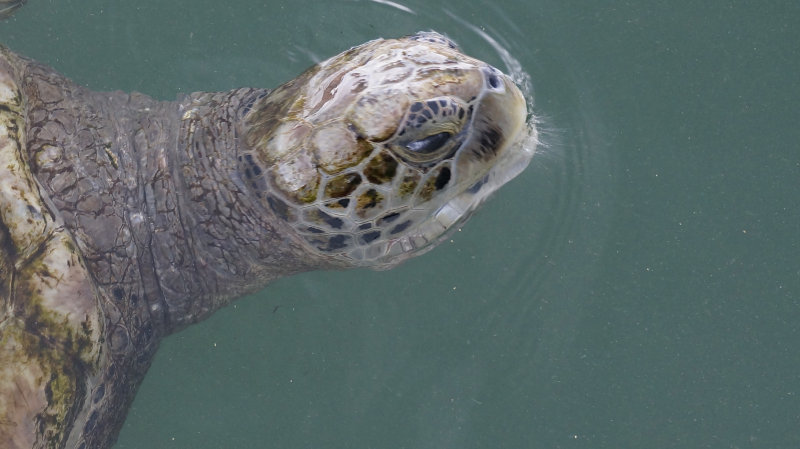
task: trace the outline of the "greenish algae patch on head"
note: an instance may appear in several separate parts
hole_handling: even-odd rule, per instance
[[[280,139],[285,136],[276,135],[273,131],[286,121],[288,117],[297,116],[304,106],[305,98],[297,94],[304,85],[308,79],[314,76],[318,69],[316,65],[298,77],[274,90],[268,95],[258,100],[246,116],[244,122],[244,141],[248,148],[259,148],[265,150],[254,153],[264,165],[270,165],[286,155],[292,148]]]

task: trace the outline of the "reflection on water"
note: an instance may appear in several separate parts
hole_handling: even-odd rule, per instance
[[[398,9],[404,12],[406,12],[410,14],[416,14],[412,9],[399,3],[387,0],[369,0],[376,3],[390,6]]]

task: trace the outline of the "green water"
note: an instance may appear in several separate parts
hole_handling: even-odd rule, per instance
[[[164,342],[133,406],[116,448],[800,448],[800,149],[800,4],[795,1],[630,1],[585,2],[557,0],[401,2],[410,12],[385,3],[362,1],[71,1],[31,0],[15,19],[0,26],[0,39],[12,49],[46,62],[91,88],[137,90],[168,100],[180,92],[278,85],[316,61],[369,39],[435,29],[451,36],[468,53],[502,67],[498,53],[464,22],[477,26],[506,48],[531,76],[547,144],[526,172],[505,188],[449,243],[390,272],[313,273],[283,280]]]

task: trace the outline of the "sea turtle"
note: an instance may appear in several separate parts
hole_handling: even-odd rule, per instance
[[[114,443],[128,408],[162,337],[208,316],[237,297],[260,288],[277,278],[308,270],[359,267],[385,269],[433,247],[464,222],[486,197],[527,165],[535,147],[535,128],[528,116],[525,98],[511,79],[490,65],[462,54],[452,41],[432,31],[400,38],[372,40],[318,64],[275,90],[248,88],[212,93],[193,93],[173,102],[159,102],[139,93],[91,92],[49,68],[0,47],[0,444],[5,448],[105,448]]]

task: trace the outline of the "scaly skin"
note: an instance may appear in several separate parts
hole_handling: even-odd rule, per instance
[[[452,42],[435,33],[422,33],[405,39],[372,41],[323,62],[272,92],[260,88],[192,94],[176,102],[159,102],[140,94],[90,92],[50,69],[0,47],[0,443],[12,448],[108,448],[115,440],[129,406],[162,337],[206,317],[235,298],[260,288],[275,279],[308,270],[362,266],[386,268],[430,249],[465,220],[488,195],[524,168],[533,152],[520,141],[535,142],[535,128],[525,129],[526,103],[512,81],[490,66],[461,54]]]
[[[116,437],[128,407],[162,336],[203,318],[232,299],[281,276],[331,265],[303,250],[268,212],[235,185],[235,129],[243,103],[265,92],[247,88],[216,94],[194,94],[178,103],[160,103],[139,94],[94,93],[77,86],[48,68],[3,50],[0,59],[0,179],[4,180],[0,192],[0,294],[2,309],[0,321],[0,441],[12,441],[12,447],[108,447]]]

